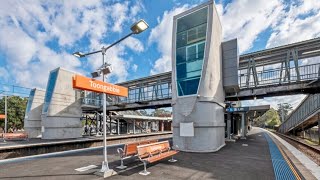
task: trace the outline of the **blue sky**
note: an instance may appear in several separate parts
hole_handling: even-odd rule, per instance
[[[86,52],[96,50],[113,42],[129,33],[131,24],[140,19],[144,19],[151,26],[147,31],[130,37],[107,52],[107,59],[113,66],[114,72],[108,77],[109,81],[115,83],[159,73],[171,70],[171,48],[172,16],[203,2],[203,0],[141,0],[133,1],[117,0],[101,1],[97,0],[57,1],[35,1],[29,0],[23,1],[12,0],[8,1],[0,1],[0,83],[24,86],[45,88],[49,71],[60,66],[88,76],[93,71],[101,64],[101,55],[93,55],[87,58],[77,59],[71,55],[76,51]],[[257,0],[253,1],[243,0],[216,0],[216,6],[222,22],[224,40],[238,38],[240,51],[241,54],[308,39],[320,36],[320,4],[318,0],[295,0],[291,1],[275,0]],[[245,102],[249,104],[266,104],[289,99],[285,97],[277,97],[255,102]],[[305,96],[294,96],[291,103],[296,104]]]

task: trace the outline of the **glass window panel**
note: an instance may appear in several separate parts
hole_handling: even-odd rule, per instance
[[[187,47],[187,58],[186,56],[187,61],[191,61],[195,59],[196,59],[197,53],[197,51],[196,46],[189,46],[191,47]]]
[[[203,42],[204,43],[200,43],[198,46],[198,59],[203,59],[204,57],[204,53],[205,43]]]
[[[177,31],[178,33],[184,31],[185,31],[194,27],[198,26],[207,22],[207,20],[208,8],[204,8],[200,10],[188,15],[183,17],[179,19],[178,18],[177,27]]]
[[[43,111],[45,114],[48,110],[48,108],[51,102],[52,97],[54,90],[55,85],[58,73],[58,70],[55,71],[51,73],[50,73],[48,82],[46,90],[45,98],[44,103]]]
[[[177,35],[177,43],[176,44],[177,48],[184,46],[187,44],[187,32],[182,32],[178,34]]]
[[[177,48],[176,55],[176,62],[177,64],[182,63],[186,61],[186,48],[179,48],[178,50]]]
[[[199,83],[201,76],[204,54],[207,23],[207,16],[208,8],[204,8],[200,10],[181,18],[177,20],[176,56],[177,86],[178,96],[197,94]]]
[[[30,112],[33,100],[34,100],[35,90],[33,90],[35,89],[31,90],[30,95],[28,99],[27,106],[25,114],[25,117],[27,117],[29,112]]]

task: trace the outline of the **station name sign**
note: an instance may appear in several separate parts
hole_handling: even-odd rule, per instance
[[[93,92],[104,93],[119,96],[128,97],[128,88],[112,84],[108,83],[98,80],[82,76],[78,75],[75,75],[73,78],[73,88],[84,90],[93,91]]]
[[[233,107],[231,108],[227,108],[226,111],[229,112],[244,112],[249,111],[249,107]]]

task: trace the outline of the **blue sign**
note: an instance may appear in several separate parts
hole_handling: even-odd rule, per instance
[[[249,111],[249,107],[230,107],[232,108],[227,108],[226,111],[229,112],[244,112]]]

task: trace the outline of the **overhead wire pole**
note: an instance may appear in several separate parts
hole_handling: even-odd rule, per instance
[[[4,133],[7,133],[7,95],[5,95],[5,122]]]

